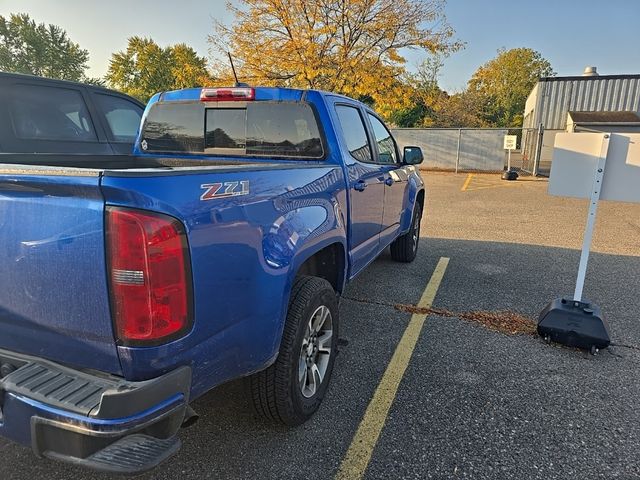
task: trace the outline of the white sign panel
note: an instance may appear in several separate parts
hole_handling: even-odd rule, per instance
[[[505,135],[504,138],[504,146],[503,148],[507,150],[515,150],[516,148],[517,140],[517,136],[515,135]]]
[[[581,198],[590,198],[597,164],[602,150],[605,133],[558,133],[555,137],[554,150],[548,189],[549,194]],[[640,134],[611,134],[600,195],[600,199],[605,200],[640,203]]]

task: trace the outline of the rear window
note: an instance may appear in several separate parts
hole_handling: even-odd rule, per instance
[[[142,148],[146,147],[146,151],[165,152],[204,153],[214,155],[269,156],[314,159],[322,158],[324,154],[319,127],[312,108],[304,103],[247,102],[237,106],[208,108],[206,104],[200,103],[158,103],[151,108],[144,126]]]
[[[145,123],[142,140],[142,148],[148,151],[165,152],[204,152],[204,110],[202,105],[196,104],[182,104],[178,103],[168,104],[155,104],[151,109]]]
[[[81,141],[97,141],[96,134],[86,105],[80,91],[65,88],[23,85],[14,86],[9,104],[9,112],[14,132],[17,138],[32,140]]]

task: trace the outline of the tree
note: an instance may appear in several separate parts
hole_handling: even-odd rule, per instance
[[[211,79],[207,69],[207,60],[203,57],[199,57],[192,48],[184,44],[178,44],[162,48],[151,39],[134,36],[128,39],[128,45],[126,50],[112,54],[108,71],[105,77],[109,85],[137,98],[145,102],[155,93],[162,91],[208,85]]]
[[[52,78],[79,81],[85,79],[84,74],[88,67],[89,53],[68,38],[66,32],[58,26],[50,24],[46,25],[42,23],[38,24],[26,14],[11,14],[8,19],[0,15],[0,70],[10,72],[29,74]]]
[[[499,49],[497,57],[478,68],[468,83],[468,92],[484,98],[483,104],[484,110],[478,113],[488,123],[493,126],[506,127],[517,127],[522,125],[522,115],[528,95],[540,77],[555,75],[550,63],[538,52],[529,48],[516,48],[511,50]]]
[[[424,126],[448,128],[458,128],[462,127],[475,128],[486,127],[490,126],[482,117],[479,113],[483,111],[485,107],[482,102],[486,99],[467,90],[451,95],[444,93],[435,104],[433,117],[424,122]]]
[[[429,97],[415,99],[410,107],[393,111],[389,120],[399,127],[436,128],[485,127],[489,126],[483,118],[477,113],[483,109],[483,98],[468,91],[459,92],[452,95],[438,88],[433,90]]]
[[[439,54],[429,56],[418,65],[416,72],[406,75],[404,81],[410,93],[410,104],[405,107],[393,110],[389,116],[389,120],[399,127],[404,128],[428,126],[432,126],[435,115],[435,106],[446,93],[439,88],[438,83],[439,73],[443,65],[443,57]]]
[[[103,87],[107,88],[107,83],[105,79],[100,77],[85,77],[81,80],[85,83],[96,86]]]
[[[257,84],[322,89],[373,100],[383,114],[409,103],[401,77],[406,74],[406,61],[402,54],[404,49],[418,49],[430,52],[447,52],[460,47],[459,43],[453,40],[453,30],[447,23],[443,12],[444,0],[319,0],[312,2],[301,0],[242,0],[240,7],[230,3],[226,6],[235,16],[235,21],[229,26],[215,22],[215,35],[209,36],[209,41],[218,52],[230,51],[237,63],[236,67],[242,80]],[[214,64],[219,78],[229,79],[230,75],[226,60]]]

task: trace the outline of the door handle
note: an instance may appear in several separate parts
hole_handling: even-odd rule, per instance
[[[392,186],[394,182],[394,181],[390,176],[385,179],[385,184],[388,186]]]
[[[367,183],[361,179],[354,184],[353,188],[358,191],[364,191],[367,186]]]

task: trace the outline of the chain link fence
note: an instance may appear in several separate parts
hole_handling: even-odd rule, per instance
[[[539,128],[403,128],[391,129],[401,149],[409,144],[421,147],[425,157],[423,168],[435,170],[462,172],[502,172],[507,166],[509,154],[504,148],[504,139],[507,134],[517,136],[516,149],[511,151],[511,167],[523,174],[538,175],[548,173],[540,170],[539,162],[543,130]]]

